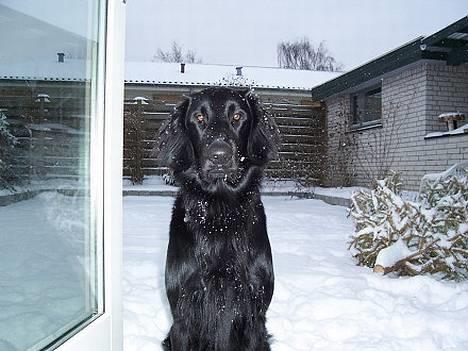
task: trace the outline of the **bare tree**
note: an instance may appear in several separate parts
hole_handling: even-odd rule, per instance
[[[417,91],[417,87],[413,85],[409,88],[409,92],[408,100],[404,102],[396,101],[388,101],[383,103],[382,108],[382,128],[373,129],[368,131],[358,139],[357,147],[358,151],[357,163],[360,169],[364,171],[363,176],[369,182],[371,186],[375,186],[375,181],[383,179],[389,175],[393,169],[395,161],[398,156],[397,151],[399,147],[401,139],[401,129],[404,128],[405,118],[409,113],[411,106],[413,106]]]
[[[342,69],[342,64],[338,63],[332,55],[329,52],[323,40],[316,49],[310,40],[305,37],[296,41],[283,41],[278,44],[277,49],[277,58],[279,67],[284,68],[307,70],[328,71],[338,71]]]
[[[358,148],[358,141],[355,133],[350,133],[351,127],[351,116],[349,110],[349,106],[346,102],[346,98],[342,96],[338,109],[333,117],[334,121],[333,125],[329,127],[328,132],[329,141],[327,155],[327,168],[329,176],[329,185],[337,187],[344,187],[351,186],[356,175],[356,155]]]
[[[368,181],[371,186],[376,186],[375,181],[383,179],[389,175],[393,167],[396,156],[396,150],[400,143],[399,131],[402,126],[402,120],[399,114],[401,108],[401,104],[391,102],[386,105],[382,118],[382,128],[373,129],[368,131],[358,139],[357,147],[358,151],[357,163],[363,172],[362,175]]]
[[[381,180],[390,175],[394,167],[400,142],[400,131],[404,124],[405,116],[409,113],[409,109],[413,104],[416,88],[414,86],[413,92],[405,103],[389,101],[385,101],[382,106],[381,127],[363,131],[353,130],[352,122],[353,118],[349,104],[349,99],[344,98],[339,102],[339,106],[333,117],[334,121],[332,127],[329,126],[328,169],[333,176],[330,180],[330,186],[350,186],[359,178],[367,185],[375,188],[377,180]]]
[[[172,44],[172,45],[170,50],[165,51],[161,49],[158,49],[156,55],[153,56],[153,61],[165,62],[169,62],[182,63],[180,62],[189,63],[202,63],[202,58],[198,57],[194,50],[188,50],[184,53],[183,47],[175,41]]]

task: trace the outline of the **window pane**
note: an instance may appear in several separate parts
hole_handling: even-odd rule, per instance
[[[352,123],[355,124],[359,124],[361,123],[360,118],[359,104],[359,100],[357,95],[353,95],[351,100],[352,108],[352,116],[353,118]]]
[[[367,122],[379,120],[381,119],[381,108],[382,100],[381,89],[380,88],[369,91],[365,94],[365,111],[364,118],[363,122]]]
[[[97,155],[102,154],[95,133],[99,120],[96,115],[98,86],[98,49],[103,1],[93,0],[54,0],[32,1],[0,0],[0,119],[0,350],[40,350],[100,313],[102,296],[99,281],[101,265],[101,231],[96,229],[96,197],[100,175],[96,173]]]

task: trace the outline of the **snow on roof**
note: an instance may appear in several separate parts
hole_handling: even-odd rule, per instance
[[[338,76],[341,72],[330,72],[286,69],[267,67],[243,66],[242,71],[242,76],[236,76],[236,66],[226,65],[185,64],[185,73],[180,73],[180,63],[141,62],[131,61],[126,63],[125,82],[137,84],[182,85],[227,85],[250,86],[261,88],[300,89],[308,90]],[[19,62],[12,64],[0,64],[0,79],[27,80],[36,80],[83,81],[88,80],[90,73],[87,69],[86,60],[65,59],[64,63],[53,60],[43,60]]]
[[[184,73],[180,73],[180,64],[176,63],[142,62],[133,62],[131,61],[126,63],[125,81],[128,83],[151,84],[186,85],[229,85],[250,86],[264,88],[297,89],[303,89],[308,90],[312,88],[338,76],[341,72],[332,72],[286,69],[268,67],[242,66],[242,76],[236,76],[238,66],[228,65],[186,64]]]
[[[65,62],[59,62],[55,59],[50,60],[40,60],[20,61],[13,63],[0,63],[0,79],[25,80],[37,80],[80,81],[88,80],[89,74],[87,71],[87,60],[70,60],[65,59]]]

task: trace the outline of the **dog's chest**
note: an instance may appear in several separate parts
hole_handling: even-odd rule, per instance
[[[250,232],[252,227],[258,222],[258,217],[256,211],[256,204],[251,200],[246,200],[242,202],[228,203],[228,202],[201,199],[197,200],[192,200],[185,209],[184,221],[191,232],[198,236],[204,236],[209,240],[222,241],[234,237],[238,239],[242,237],[242,234]]]
[[[193,239],[193,252],[201,274],[206,279],[216,276],[231,280],[248,274],[253,259],[251,250],[254,228],[259,223],[255,205],[248,202],[236,206],[223,204],[211,204],[205,201],[197,201],[194,206],[186,208],[184,220]]]

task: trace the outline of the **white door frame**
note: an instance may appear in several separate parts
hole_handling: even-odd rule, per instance
[[[103,314],[56,349],[60,351],[123,351],[123,329],[122,306],[121,278],[122,256],[122,181],[123,125],[124,73],[125,31],[125,0],[107,0],[107,22],[105,28],[105,54],[99,57],[105,61],[104,86],[104,106],[100,110],[104,115],[104,135],[103,172],[104,176],[103,189],[103,217],[100,224],[103,228],[104,234],[103,238],[104,254],[104,310]]]

